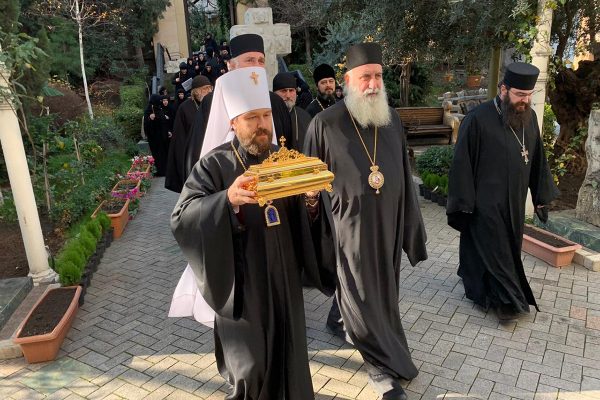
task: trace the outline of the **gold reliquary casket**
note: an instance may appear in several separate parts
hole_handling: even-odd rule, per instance
[[[327,169],[327,165],[315,157],[309,157],[295,150],[285,148],[285,138],[281,137],[281,148],[270,156],[260,164],[250,166],[244,175],[256,177],[247,189],[257,193],[256,199],[261,207],[273,200],[314,191],[326,190],[331,193],[334,174]]]

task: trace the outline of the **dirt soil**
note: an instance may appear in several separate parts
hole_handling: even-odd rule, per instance
[[[67,310],[74,296],[76,289],[66,289],[62,290],[53,290],[46,295],[45,300],[37,307],[29,320],[18,337],[26,337],[50,333],[56,327]]]
[[[524,230],[524,234],[556,248],[561,248],[571,246],[571,243],[567,243],[559,237],[554,235],[542,233],[525,225]]]
[[[560,178],[558,188],[561,192],[558,198],[552,202],[549,208],[550,211],[555,211],[572,209],[576,208],[579,190],[585,177],[585,174],[579,175],[568,174]]]
[[[0,253],[0,279],[28,276],[29,269],[21,234],[20,228],[18,222],[12,223],[0,222]],[[45,216],[41,216],[42,230],[46,244],[50,248],[51,254],[56,255],[64,243],[64,239],[61,235],[54,231],[54,226]]]

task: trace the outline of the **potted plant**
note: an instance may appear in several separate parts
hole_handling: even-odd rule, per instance
[[[581,248],[582,246],[552,233],[525,223],[523,238],[522,250],[542,260],[555,267],[562,267],[571,264],[575,251]]]
[[[139,176],[144,179],[150,179],[152,176],[152,170],[155,162],[153,156],[135,156],[132,160],[132,164],[128,172],[127,171],[127,176],[132,180],[135,176]]]
[[[137,197],[137,198],[141,197],[141,192],[140,188],[141,184],[141,179],[133,180],[135,179],[122,179],[117,182],[111,191],[111,196],[113,197],[128,198]]]
[[[91,217],[95,219],[99,212],[104,212],[110,219],[113,230],[113,238],[116,239],[121,236],[129,219],[128,209],[130,201],[129,199],[122,199],[113,197],[111,199],[103,201],[93,213]]]
[[[48,290],[36,303],[19,327],[13,340],[14,344],[19,344],[28,363],[33,363],[50,361],[55,359],[74,318],[78,308],[78,301],[81,291],[81,287],[77,286],[57,288]]]
[[[448,177],[449,176],[445,175],[441,177],[440,176],[439,185],[440,188],[438,198],[437,204],[441,206],[446,207],[447,203],[448,185]]]
[[[427,174],[424,180],[423,197],[428,200],[432,199],[431,198],[431,180],[433,176],[433,174]]]

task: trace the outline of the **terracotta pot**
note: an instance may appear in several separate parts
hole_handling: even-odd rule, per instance
[[[481,76],[479,75],[468,75],[467,78],[466,84],[468,88],[479,88],[481,84]]]
[[[454,77],[454,74],[452,73],[446,73],[444,76],[444,80],[449,83],[453,81]]]
[[[121,180],[115,184],[116,185],[112,188],[111,192],[115,192],[119,190],[120,186],[123,185],[134,183],[136,183],[137,193],[135,198],[139,198],[143,195],[142,194],[140,190],[141,180],[135,180],[132,179],[128,180]]]
[[[542,260],[555,267],[563,267],[571,264],[575,251],[581,248],[582,246],[545,230],[526,224],[529,228],[558,239],[569,245],[565,247],[556,247],[552,246],[525,234],[523,236],[522,250]]]
[[[129,220],[129,216],[128,209],[130,201],[128,198],[119,212],[114,214],[107,214],[111,221],[111,225],[113,229],[113,238],[115,239],[120,238]],[[107,202],[103,201],[97,208],[92,215],[92,218],[95,218],[97,214],[101,211],[103,206]]]
[[[42,362],[54,360],[59,351],[64,339],[70,328],[77,311],[79,298],[82,290],[80,286],[71,286],[73,287],[58,288],[52,289],[46,292],[36,303],[25,319],[19,327],[13,340],[14,344],[19,344],[28,363],[33,363]],[[76,290],[67,310],[52,332],[45,334],[26,337],[19,337],[24,327],[37,307],[43,302],[50,292],[57,290],[73,289],[74,287]]]

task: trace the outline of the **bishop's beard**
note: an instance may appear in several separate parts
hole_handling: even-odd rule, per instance
[[[365,128],[372,126],[380,127],[389,125],[391,122],[391,115],[387,100],[387,94],[385,88],[377,89],[368,89],[364,92],[361,92],[356,88],[346,85],[344,88],[344,98],[347,108],[354,119],[359,123],[361,127]],[[375,96],[368,95],[375,92]]]
[[[245,148],[250,154],[257,156],[262,154],[270,150],[273,134],[269,129],[259,128],[249,136],[238,136],[241,146]],[[266,134],[268,139],[267,141],[259,142],[256,139],[258,135],[263,135]]]
[[[512,104],[508,95],[506,95],[502,101],[501,105],[502,115],[503,122],[506,127],[511,127],[514,129],[522,129],[526,125],[530,123],[532,115],[531,107],[529,103],[520,102],[516,104]],[[523,105],[525,106],[523,111],[518,111],[516,107],[518,105]]]

